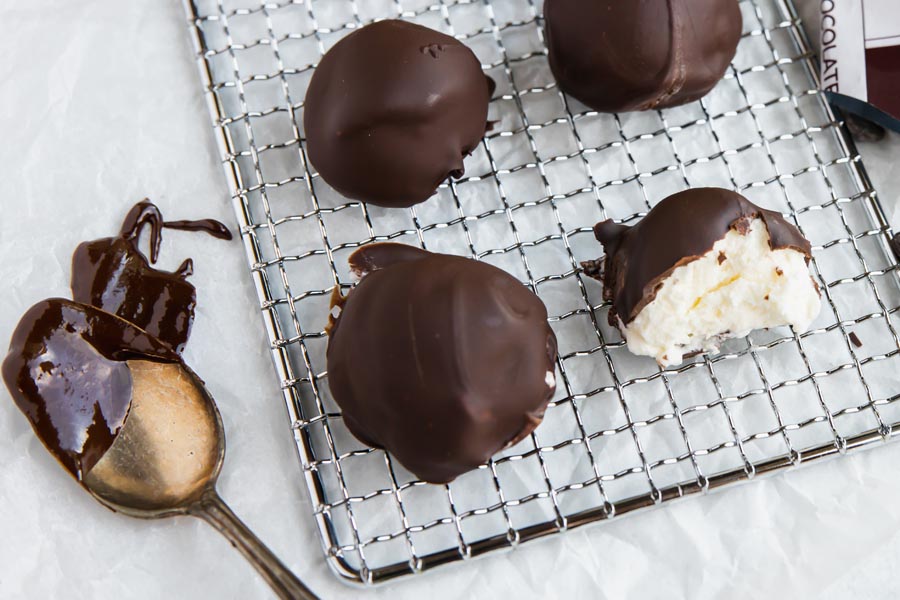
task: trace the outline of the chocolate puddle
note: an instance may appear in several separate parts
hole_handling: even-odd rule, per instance
[[[211,219],[165,222],[158,208],[147,200],[135,205],[124,220],[119,236],[81,243],[75,251],[72,264],[72,292],[74,301],[92,305],[118,316],[136,325],[181,352],[188,338],[193,319],[196,302],[196,289],[185,279],[193,273],[192,259],[187,259],[173,272],[157,270],[151,266],[157,261],[164,228],[203,232],[220,239],[231,240],[231,234],[224,224]],[[150,228],[149,260],[139,249],[140,236],[146,226]]]

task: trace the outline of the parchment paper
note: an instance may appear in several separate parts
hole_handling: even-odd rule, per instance
[[[0,148],[4,185],[0,194],[0,280],[6,284],[0,311],[0,340],[6,340],[22,312],[39,298],[68,294],[69,260],[77,242],[113,234],[130,204],[149,195],[170,218],[214,217],[233,222],[179,2],[101,0],[75,3],[45,0],[0,7],[0,122],[6,137]],[[464,564],[365,594],[376,598],[493,598],[691,598],[783,596],[838,598],[851,596],[890,597],[894,572],[900,567],[898,444],[574,533],[471,564]],[[210,528],[190,519],[142,522],[115,515],[92,501],[49,457],[5,392],[0,391],[0,598],[268,598],[270,592],[241,557]],[[280,399],[241,246],[169,231],[163,250],[163,265],[174,266],[185,256],[194,256],[200,308],[185,359],[205,378],[223,413],[229,448],[219,490],[240,516],[322,597],[356,597],[362,593],[339,584],[325,567]],[[892,207],[900,182],[891,164],[897,140],[863,151],[884,203]]]

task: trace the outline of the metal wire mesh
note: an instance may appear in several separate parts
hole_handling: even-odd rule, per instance
[[[347,580],[373,583],[608,518],[892,438],[900,417],[898,397],[900,281],[887,242],[890,232],[855,150],[816,89],[816,68],[792,7],[780,0],[742,0],[744,31],[737,56],[724,79],[706,99],[681,108],[610,116],[591,111],[559,92],[547,66],[540,0],[188,0],[186,5],[245,248],[329,563]],[[345,259],[358,246],[386,239],[469,256],[508,269],[543,298],[559,340],[558,392],[535,434],[450,485],[438,486],[418,482],[385,452],[364,447],[347,432],[327,385],[324,329],[332,286],[348,290],[353,282]],[[604,216],[630,224],[669,193],[701,184],[734,188],[762,206],[782,211],[809,237],[814,247],[812,269],[823,290],[823,311],[811,330],[799,336],[782,327],[728,342],[716,356],[701,356],[666,370],[629,354],[618,332],[608,327],[599,284],[581,274],[579,264],[601,253],[589,228]],[[301,117],[306,86],[320,56],[346,33],[378,18],[405,18],[454,35],[471,46],[497,85],[489,117],[498,122],[466,164],[467,176],[441,185],[437,197],[409,210],[380,209],[345,200],[328,187],[307,160]]]

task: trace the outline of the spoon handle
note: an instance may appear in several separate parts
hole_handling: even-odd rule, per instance
[[[279,598],[286,600],[318,600],[317,596],[298,579],[230,509],[212,487],[189,509],[190,514],[205,520],[229,540],[257,570],[270,586]]]

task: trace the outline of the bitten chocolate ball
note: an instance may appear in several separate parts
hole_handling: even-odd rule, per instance
[[[492,83],[483,73],[475,54],[456,39],[422,26],[397,20],[387,20],[368,25],[342,39],[324,55],[310,82],[305,99],[304,122],[309,159],[325,181],[348,198],[388,207],[408,207],[428,199],[448,176],[459,177],[464,173],[463,158],[474,150],[485,133]]]
[[[599,112],[619,112],[672,107],[696,100],[707,94],[722,77],[735,54],[742,30],[742,19],[737,0],[545,0],[544,10],[550,66],[562,90]]]
[[[457,256],[437,254],[398,244],[373,244],[351,255],[350,265],[363,279],[345,298],[336,298],[327,353],[328,379],[333,396],[341,408],[346,425],[355,436],[368,445],[384,448],[422,480],[438,483],[449,482],[461,474],[485,463],[491,455],[525,437],[538,425],[555,390],[556,337],[547,322],[547,311],[540,299],[509,274],[493,266]]]
[[[654,357],[663,366],[681,363],[684,357],[701,351],[716,351],[723,340],[747,335],[751,330],[789,325],[799,332],[806,331],[820,310],[819,289],[807,270],[812,247],[797,228],[785,220],[782,214],[761,208],[733,191],[717,188],[694,188],[667,197],[631,228],[608,220],[597,224],[593,231],[606,250],[602,275],[604,300],[610,301],[609,322],[620,329],[632,353]],[[597,275],[595,262],[585,269]]]

